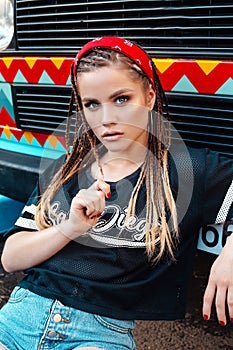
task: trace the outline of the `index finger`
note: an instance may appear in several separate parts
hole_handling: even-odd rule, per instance
[[[203,316],[204,320],[209,320],[211,314],[211,310],[212,306],[216,291],[216,285],[212,283],[209,281],[204,294],[203,303],[203,309],[202,307]]]
[[[96,190],[98,190],[102,191],[105,195],[106,198],[110,198],[111,196],[111,194],[110,185],[107,183],[102,179],[98,179],[94,184]]]

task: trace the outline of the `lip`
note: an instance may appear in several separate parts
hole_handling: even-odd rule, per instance
[[[102,134],[102,138],[107,141],[116,141],[123,137],[124,133],[120,131],[116,130],[112,130],[110,131],[106,131]]]

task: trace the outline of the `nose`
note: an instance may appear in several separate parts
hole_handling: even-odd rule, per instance
[[[116,112],[113,107],[112,107],[110,103],[105,103],[107,104],[103,104],[102,115],[102,125],[106,125],[113,124],[117,123],[117,116]]]

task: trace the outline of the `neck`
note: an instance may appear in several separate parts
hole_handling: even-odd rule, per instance
[[[104,180],[113,182],[121,179],[131,174],[139,168],[143,163],[145,159],[146,155],[146,149],[145,151],[139,155],[139,154],[134,158],[130,158],[122,155],[120,156],[113,154],[106,153],[101,159],[100,163],[103,171],[104,176]],[[92,166],[92,175],[94,178],[98,178],[102,177],[100,171],[96,162]]]

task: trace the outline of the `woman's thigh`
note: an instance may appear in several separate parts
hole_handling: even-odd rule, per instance
[[[7,303],[2,308],[0,311],[0,344],[7,349],[14,350],[36,349],[35,344],[38,344],[38,338],[41,337],[41,330],[47,319],[48,315],[46,311],[49,309],[53,301],[52,299],[47,299],[39,296],[23,288],[16,286],[13,290]]]

